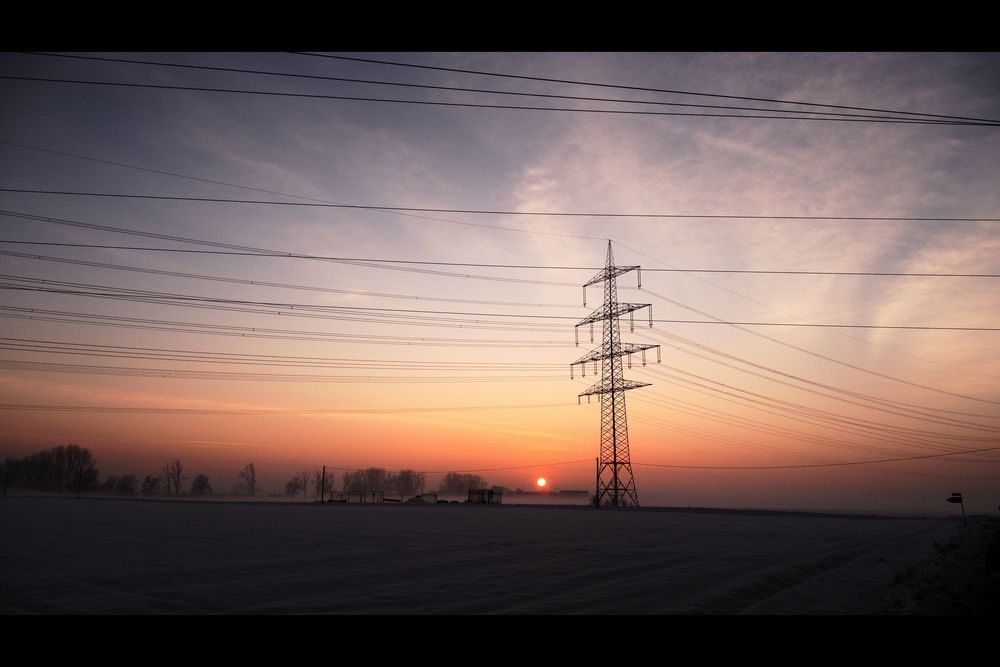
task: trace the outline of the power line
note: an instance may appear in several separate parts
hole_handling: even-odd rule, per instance
[[[691,324],[707,325],[705,324],[748,326],[802,327],[825,328],[874,329],[909,330],[962,331],[1000,331],[998,327],[966,327],[932,326],[880,325],[854,324],[807,323],[781,322],[738,321],[720,320],[698,320],[658,319],[652,321],[658,323]]]
[[[855,398],[901,409],[916,409],[981,418],[1000,419],[1000,415],[972,413],[923,406],[871,396],[860,392],[846,390],[829,384],[816,381],[754,362],[742,357],[730,354],[703,344],[674,334],[653,330],[651,333],[662,339],[674,340],[721,357],[786,378]],[[667,346],[690,355],[767,380],[805,391],[814,392],[815,390],[805,388],[750,370],[671,344],[666,343]]]
[[[676,381],[663,378],[661,382],[679,387],[687,391],[774,416],[854,436],[861,436],[908,447],[917,447],[922,449],[947,450],[955,446],[954,442],[996,442],[996,436],[944,433],[920,429],[892,426],[875,421],[846,417],[827,411],[773,399],[760,400],[749,398],[680,378]],[[791,438],[798,443],[810,441],[824,445],[857,449],[871,449],[856,444],[817,434],[750,418],[653,392],[648,392],[661,402],[657,405],[741,428],[754,428],[770,434]],[[677,403],[689,406],[687,410],[675,407]],[[663,374],[672,378],[677,376]],[[756,424],[758,428],[747,425]]]
[[[805,431],[783,427],[773,426],[761,421],[745,418],[738,418],[728,413],[707,408],[699,409],[722,415],[722,417],[715,417],[699,412],[676,407],[671,405],[669,410],[694,416],[711,421],[736,427],[742,431],[751,430],[792,440],[796,446],[807,443],[835,448],[840,452],[847,450],[860,452],[872,455],[892,456],[901,454],[897,451],[882,447],[867,446],[827,436],[818,436]],[[730,438],[699,429],[679,427],[673,423],[647,415],[645,419],[647,423],[655,427],[672,431],[679,431],[696,437],[701,441],[708,440],[718,442],[727,446],[735,446],[763,453],[808,460],[814,463],[836,461],[830,458],[803,454],[797,451],[761,445],[752,442]],[[908,444],[900,438],[892,438],[876,435],[865,435],[869,438],[893,443]],[[853,435],[859,434],[846,429],[827,426],[828,429]],[[642,402],[662,407],[662,402],[642,400]]]
[[[0,349],[27,352],[42,352],[46,354],[66,354],[90,356],[105,356],[117,358],[186,361],[202,363],[275,366],[290,367],[402,369],[467,370],[499,370],[503,369],[524,370],[560,370],[564,368],[564,364],[540,363],[529,363],[438,361],[371,359],[256,354],[168,348],[156,348],[2,337],[0,341]]]
[[[758,270],[736,269],[707,269],[685,268],[644,268],[643,271],[656,272],[689,273],[755,274],[768,275],[801,275],[824,276],[856,276],[879,277],[949,277],[972,278],[1000,278],[1000,274],[969,274],[947,273],[917,272],[885,272],[863,271],[825,271],[803,270]]]
[[[750,430],[766,434],[772,439],[776,436],[790,440],[797,448],[806,443],[834,448],[840,452],[847,450],[860,452],[872,455],[892,456],[901,454],[898,449],[872,446],[825,435],[820,435],[799,429],[780,426],[748,417],[739,417],[730,413],[701,406],[683,400],[661,397],[659,401],[642,399],[642,403],[648,403],[661,408],[666,407],[673,413],[678,412],[737,428],[741,433]],[[915,443],[913,437],[890,430],[851,428],[826,424],[818,424],[827,430],[865,438],[865,442],[872,440],[882,441],[896,446],[917,447],[934,451],[955,451],[956,445],[946,445],[936,442]],[[751,405],[745,406],[750,407],[758,411],[791,419],[808,424],[817,425],[815,421],[802,418],[790,417],[786,414]],[[961,439],[963,443],[972,441],[992,444],[997,440],[990,438]],[[694,410],[676,407],[677,403],[692,406]],[[767,453],[790,453],[779,450],[763,449]],[[734,403],[732,399],[723,399]]]
[[[996,437],[943,434],[915,429],[893,428],[873,422],[856,421],[820,411],[801,409],[790,410],[786,407],[757,400],[739,397],[729,393],[707,388],[719,395],[669,380],[662,382],[759,412],[836,432],[865,438],[864,442],[875,440],[903,447],[937,451],[953,451],[961,443],[996,443]],[[663,408],[738,428],[741,432],[749,429],[792,440],[796,445],[810,443],[835,448],[887,455],[899,454],[898,450],[868,445],[767,422],[651,392],[656,398],[642,401]],[[690,408],[677,407],[678,402]]]
[[[509,264],[474,262],[447,262],[443,261],[327,256],[276,255],[270,252],[252,253],[248,252],[195,250],[191,249],[56,242],[46,242],[0,239],[0,243],[53,247],[65,247],[180,253],[233,255],[291,258],[289,259],[320,259],[343,262],[375,262],[385,264],[396,264],[488,268],[552,270],[597,271],[598,267],[554,265]],[[981,273],[899,272],[850,271],[782,270],[714,269],[684,268],[655,268],[643,268],[644,272],[780,275],[845,276],[946,278],[1000,278],[1000,274]],[[46,257],[21,253],[0,251],[0,254],[54,261],[71,261],[64,258]],[[537,304],[555,307],[561,304]],[[112,268],[126,268],[119,266],[106,265]]]
[[[747,402],[759,402],[754,399],[748,398],[724,390],[727,389],[775,404],[781,409],[802,411],[811,415],[822,415],[843,422],[859,425],[865,423],[873,426],[880,423],[855,417],[848,418],[835,413],[810,407],[794,402],[776,398],[741,388],[667,365],[667,368],[683,375],[696,378],[716,386],[711,386],[674,375],[658,367],[651,367],[652,372],[664,375],[684,383],[704,388],[722,395],[731,396]],[[841,399],[819,392],[811,391],[813,393],[861,407],[911,419],[937,424],[981,431],[1000,432],[1000,426],[993,426],[946,417],[928,415],[910,410],[911,414],[879,406],[879,404],[869,405],[846,399]],[[905,429],[911,432],[926,433],[935,437],[942,437],[946,434],[912,429]]]
[[[746,333],[768,340],[782,346],[858,371],[911,386],[943,394],[980,402],[1000,405],[1000,402],[983,399],[957,393],[917,383],[886,374],[871,370],[818,353],[759,332],[744,328],[737,323],[731,323],[731,325]],[[709,314],[650,291],[646,290],[649,294],[690,311],[709,317],[720,323],[724,321]]]
[[[571,308],[577,307],[566,304],[546,304],[437,297],[377,292],[303,285],[209,275],[139,267],[59,257],[54,257],[7,251],[0,251],[0,255],[70,264],[167,276],[254,286],[328,293],[367,296],[381,298],[475,304],[482,305],[501,305],[519,307]]]
[[[397,376],[357,375],[350,376],[277,373],[260,373],[191,370],[179,368],[151,368],[145,367],[12,361],[0,360],[0,368],[12,370],[111,376],[134,377],[150,377],[166,379],[181,379],[268,382],[310,382],[334,384],[439,384],[526,382],[547,382],[566,381],[562,374],[526,376],[419,376],[415,375]]]
[[[571,341],[448,338],[340,333],[215,324],[146,318],[117,316],[44,309],[0,306],[0,317],[109,327],[121,329],[150,330],[246,338],[317,342],[373,344],[381,345],[513,348],[569,348],[574,347]],[[486,330],[493,327],[478,327]]]
[[[782,449],[777,447],[769,446],[746,440],[723,436],[712,432],[687,426],[683,426],[647,415],[640,414],[633,417],[637,422],[646,424],[661,430],[667,430],[673,433],[682,433],[697,437],[701,442],[710,441],[747,450],[789,458],[814,462],[822,462],[831,461],[831,459]],[[651,401],[643,401],[652,404],[656,403]],[[690,411],[688,414],[697,414]],[[763,429],[754,429],[765,432]]]
[[[945,444],[941,441],[979,442],[996,443],[995,437],[976,437],[939,434],[909,429],[894,429],[871,422],[867,425],[857,423],[844,419],[824,419],[819,412],[815,414],[801,410],[790,411],[783,407],[748,399],[739,399],[732,395],[718,396],[665,379],[666,384],[673,384],[693,392],[706,395],[771,415],[820,427],[828,430],[885,442],[895,445],[925,449],[952,451],[957,445]],[[798,445],[808,443],[875,454],[892,455],[899,452],[882,447],[873,447],[770,423],[722,411],[651,392],[659,399],[642,400],[661,408],[666,407],[672,412],[679,412],[715,422],[737,427],[740,431],[753,430],[773,436],[788,438]],[[687,409],[676,407],[678,403],[691,406]]]
[[[739,397],[729,393],[715,390],[720,396],[668,380],[661,380],[667,384],[674,385],[690,391],[780,418],[822,428],[825,433],[831,431],[864,438],[863,443],[873,440],[885,442],[895,447],[916,448],[935,451],[951,451],[960,444],[973,443],[996,444],[996,436],[968,436],[937,433],[915,429],[892,428],[878,423],[852,420],[820,411],[810,411],[806,409],[789,409],[783,406],[757,400]],[[809,431],[759,420],[655,394],[659,401],[653,400],[652,404],[660,408],[669,408],[671,413],[681,412],[735,427],[741,432],[748,429],[789,439],[798,446],[809,443],[836,448],[883,454],[897,454],[898,450],[890,450]],[[678,402],[691,406],[694,410],[675,407]]]
[[[394,266],[356,261],[346,261],[314,255],[260,248],[152,232],[148,232],[106,225],[102,225],[67,219],[57,218],[7,210],[0,210],[0,215],[47,223],[142,237],[216,248],[225,248],[236,253],[223,253],[215,251],[219,254],[249,254],[276,257],[290,257],[343,263],[367,267],[445,276],[491,281],[577,287],[575,283],[545,281],[496,276],[488,276],[472,274],[459,274],[435,270],[404,266]],[[508,228],[496,228],[513,231]]]
[[[240,204],[280,206],[335,208],[366,210],[404,211],[490,215],[574,217],[675,219],[680,218],[705,219],[834,221],[884,221],[907,222],[1000,222],[1000,218],[917,217],[861,216],[751,215],[709,214],[625,213],[590,212],[515,211],[482,209],[461,209],[349,204],[310,202],[293,202],[269,200],[248,200],[225,198],[85,192],[0,187],[0,192],[110,198]]]
[[[861,461],[826,463],[762,466],[701,466],[643,463],[634,463],[634,465],[642,465],[650,467],[717,470],[756,470],[836,467],[908,461],[943,457],[1000,450],[1000,447],[985,448],[943,453],[921,455]]]
[[[37,287],[9,284],[0,284],[0,289],[16,291],[27,291],[166,304],[171,305],[185,305],[189,303],[226,304],[267,307],[294,310],[305,310],[343,312],[404,313],[438,315],[458,315],[476,317],[504,317],[513,318],[577,320],[575,316],[542,315],[507,313],[394,308],[288,303],[221,298],[126,289],[95,285],[0,275],[0,277],[38,283],[76,285],[92,288],[114,290],[118,293],[89,291],[62,288]],[[654,318],[650,322],[677,324],[788,327],[845,328],[903,330],[962,331],[999,332],[1000,327],[847,324],[741,321],[734,321],[718,319],[704,320],[660,319]]]
[[[31,146],[14,142],[0,140],[1,144],[99,163],[151,173],[159,174],[201,182],[276,195],[309,201],[332,204],[337,204],[337,202],[288,193],[193,176],[91,157],[77,154]],[[396,211],[377,211],[387,215],[426,220],[479,228],[490,229],[517,233],[603,241],[604,239],[587,235],[514,228],[488,224],[446,219]]]
[[[866,339],[851,335],[842,330],[831,329],[830,332],[871,346],[927,363],[940,366],[995,379],[994,376],[988,375],[942,363],[925,359],[921,357],[876,343]],[[782,311],[758,300],[748,296],[739,291],[726,287],[695,275],[690,276],[697,280],[777,312]],[[667,263],[639,250],[618,243],[618,245],[658,263],[670,267]],[[711,317],[713,316],[675,301],[666,299],[672,303],[692,312]],[[805,320],[798,318],[801,322]]]
[[[173,63],[158,61],[36,52],[24,52],[30,55],[114,63],[148,65],[160,67],[269,76],[287,78],[339,82],[457,92],[463,92],[536,98],[679,107],[747,111],[755,111],[813,116],[822,116],[829,120],[836,120],[828,117],[883,119],[892,116],[874,116],[866,114],[853,114],[830,111],[808,111],[800,109],[786,109],[672,102],[657,100],[643,100],[543,93],[537,93],[414,83],[410,82],[395,82],[347,77],[330,76],[229,67]],[[973,119],[954,116],[940,116],[910,113],[911,116],[933,116],[941,120],[925,120],[929,124],[950,124],[949,121],[981,121],[986,119]],[[895,117],[896,121],[909,119]]]
[[[912,448],[950,451],[960,443],[996,443],[996,436],[945,433],[885,425],[874,421],[843,417],[831,412],[801,406],[788,408],[797,404],[772,400],[768,402],[747,398],[700,384],[678,378],[680,382],[665,379],[660,381],[701,395],[767,414],[825,429]],[[673,395],[667,396],[653,391],[654,400],[643,400],[654,405],[739,428],[755,430],[792,439],[796,443],[810,442],[833,447],[892,454],[897,452],[850,442],[829,436],[762,421],[682,400]],[[677,403],[688,407],[682,409]]]
[[[34,82],[181,91],[202,92],[312,99],[353,101],[447,107],[507,110],[516,110],[642,116],[726,118],[767,119],[833,122],[850,122],[993,127],[1000,125],[998,121],[958,120],[919,118],[865,117],[846,117],[842,115],[831,117],[796,115],[791,116],[748,114],[608,109],[544,106],[531,106],[507,104],[433,101],[339,95],[253,90],[213,87],[122,82],[8,75],[0,75],[0,79]],[[782,110],[771,110],[772,114]]]
[[[98,230],[114,232],[215,247],[225,247],[243,251],[270,253],[278,256],[289,253],[208,241],[126,229],[77,221],[66,220],[0,210],[0,214],[53,223]],[[745,328],[737,327],[746,332],[776,343],[853,369],[932,391],[980,402],[994,403],[990,401],[943,390],[912,382],[866,369],[856,365],[834,359],[826,356]],[[684,308],[703,315],[710,315],[651,292],[650,293]],[[240,334],[259,337],[282,337],[284,334]],[[414,344],[432,345],[437,343],[421,342]],[[351,342],[364,342],[353,338]],[[403,344],[398,342],[386,343],[387,344]],[[721,322],[721,318],[714,318]],[[313,337],[318,340],[325,339]]]
[[[127,414],[201,415],[237,415],[292,416],[339,414],[385,414],[435,412],[451,412],[534,409],[545,408],[576,407],[575,403],[562,403],[509,405],[457,406],[447,407],[380,408],[358,409],[296,409],[292,410],[274,409],[223,409],[136,407],[114,406],[90,406],[59,404],[48,405],[42,404],[0,403],[0,410],[47,412],[118,413]]]
[[[667,408],[673,413],[687,414],[713,422],[738,428],[742,432],[749,430],[760,432],[772,437],[776,436],[793,440],[798,445],[808,443],[835,448],[839,451],[847,450],[858,451],[871,454],[887,454],[885,449],[861,445],[829,436],[821,436],[797,429],[777,425],[746,417],[740,417],[727,412],[706,407],[678,399],[669,398],[656,394],[657,399],[638,399],[642,402],[661,408]],[[826,425],[825,429],[845,433],[852,436],[862,435],[865,437],[897,444],[906,444],[899,439],[886,436],[861,433],[855,430]],[[749,407],[762,412],[787,418],[787,415],[755,406],[741,406]],[[763,453],[794,455],[783,450],[763,449]],[[660,426],[667,426],[672,429],[677,425],[645,415],[649,419],[660,421]],[[815,423],[804,419],[792,418],[797,421],[815,425]],[[693,407],[688,409],[677,407],[678,403]],[[703,431],[696,430],[696,435],[701,438]],[[668,384],[682,385],[667,381]],[[731,399],[722,399],[734,403]]]
[[[356,57],[300,52],[290,52],[299,55],[402,67],[472,74],[484,76],[496,77],[617,89],[708,97],[818,107],[886,113],[892,113],[935,118],[972,120],[995,124],[1000,122],[1000,120],[955,116],[842,105],[782,100],[766,98],[718,94],[679,90],[602,83],[563,79],[497,73],[474,70],[415,64]]]

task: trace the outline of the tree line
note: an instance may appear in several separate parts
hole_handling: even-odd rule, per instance
[[[413,495],[423,494],[427,486],[425,473],[406,468],[395,473],[380,467],[371,467],[365,469],[343,472],[339,492],[366,494],[371,493]],[[285,495],[294,497],[301,491],[303,498],[310,494],[317,499],[321,493],[327,494],[336,493],[336,477],[332,472],[316,469],[310,473],[307,469],[296,473],[285,483]],[[488,487],[487,481],[479,475],[465,473],[451,472],[446,474],[436,490],[437,493],[447,495],[464,495],[471,489],[482,489]]]
[[[94,458],[89,450],[74,444],[55,447],[20,458],[8,457],[0,466],[0,480],[5,490],[9,488],[51,493],[99,493],[113,495],[157,495],[162,487],[168,495],[181,495],[183,482],[189,478],[183,475],[184,467],[179,459],[164,464],[158,473],[145,476],[141,483],[135,474],[111,475],[102,479]],[[206,475],[200,474],[193,479],[189,492],[191,496],[212,495],[211,483]]]
[[[303,498],[310,494],[317,499],[321,493],[328,494],[336,492],[366,494],[371,493],[413,495],[424,494],[427,488],[426,474],[410,469],[405,469],[395,472],[380,467],[371,467],[365,469],[343,472],[340,481],[340,489],[336,488],[336,477],[332,472],[316,469],[311,473],[307,470],[296,473],[285,484],[285,495],[294,497],[301,491]],[[487,481],[479,475],[466,473],[449,472],[444,477],[435,491],[443,495],[464,495],[471,489],[484,489],[489,487]]]
[[[166,462],[157,473],[146,475],[141,482],[135,474],[112,475],[102,479],[90,450],[74,444],[54,447],[22,458],[8,457],[0,466],[0,481],[5,487],[52,493],[98,493],[129,496],[136,495],[182,495],[184,482],[189,479],[184,473],[185,468],[179,459]],[[418,496],[426,491],[426,474],[410,469],[391,472],[383,468],[371,468],[343,473],[341,490],[346,493],[386,493]],[[285,485],[285,494],[294,497],[301,491],[304,498],[312,490],[313,497],[336,492],[333,472],[305,469],[295,474]],[[476,474],[450,472],[445,475],[437,489],[438,494],[463,495],[471,489],[487,488],[487,480]],[[258,494],[257,469],[252,461],[237,473],[238,482],[233,491],[254,496]],[[186,496],[206,496],[214,493],[209,477],[200,473],[192,480]]]
[[[90,451],[75,444],[59,446],[18,459],[13,457],[7,458],[2,465],[0,472],[5,487],[29,489],[36,491],[60,493],[69,492],[89,492],[98,489],[100,475]]]

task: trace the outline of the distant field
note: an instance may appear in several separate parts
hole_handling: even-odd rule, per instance
[[[956,520],[853,517],[742,512],[620,511],[565,507],[445,505],[327,505],[239,502],[155,502],[136,500],[8,497],[0,502],[0,612],[8,614],[715,614],[879,613],[889,603],[906,612],[899,586],[919,580],[921,569],[963,530]]]

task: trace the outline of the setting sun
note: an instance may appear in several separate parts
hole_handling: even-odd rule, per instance
[[[544,478],[538,478],[536,482],[537,485],[539,489],[544,489],[547,485],[547,480]]]

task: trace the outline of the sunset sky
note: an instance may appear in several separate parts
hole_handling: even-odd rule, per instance
[[[993,53],[428,53],[303,53],[74,53],[135,63],[14,53],[0,55],[0,306],[0,460],[71,442],[91,449],[103,474],[152,474],[179,457],[187,475],[208,474],[218,492],[229,492],[246,462],[255,462],[265,491],[279,491],[294,472],[326,466],[346,470],[373,466],[424,470],[432,488],[446,471],[477,471],[491,483],[528,489],[543,475],[553,489],[592,489],[599,441],[599,401],[577,405],[577,396],[594,382],[593,368],[571,380],[569,365],[601,341],[582,326],[577,349],[573,325],[601,304],[600,288],[580,289],[602,266],[610,239],[617,264],[642,266],[642,289],[633,272],[620,277],[619,300],[652,304],[653,329],[643,310],[633,333],[623,319],[623,341],[660,344],[662,363],[635,358],[625,377],[652,384],[627,394],[631,453],[639,499],[644,505],[951,511],[944,497],[963,491],[970,511],[996,511],[1000,495],[1000,55]],[[841,107],[780,105],[770,99]]]

